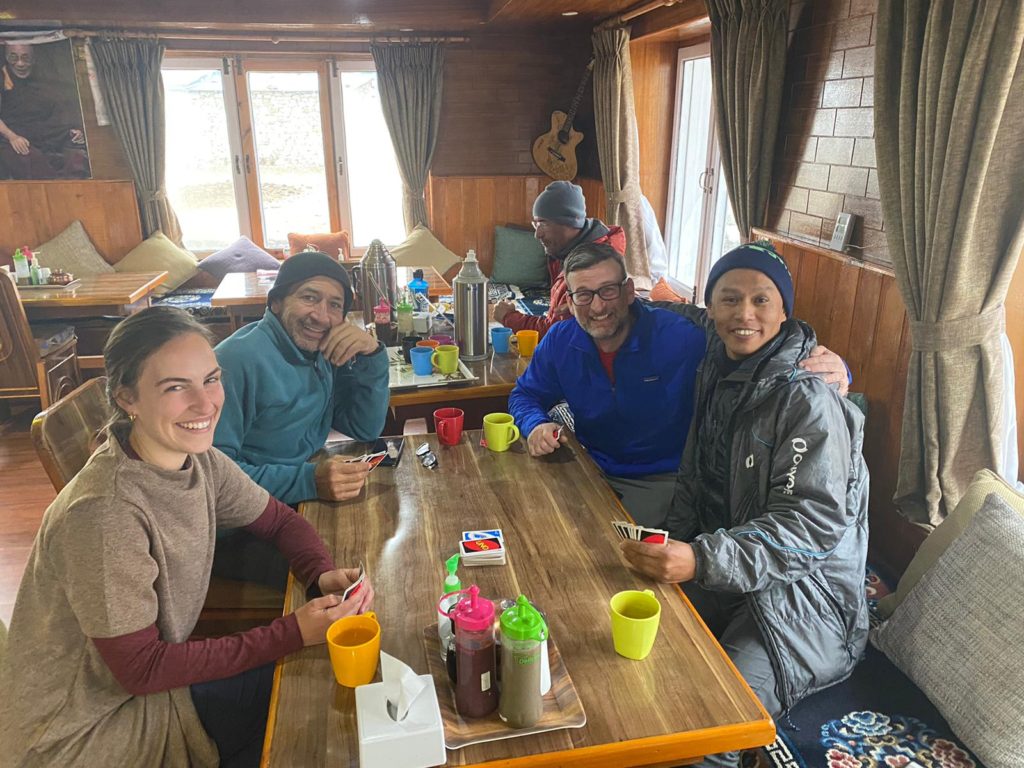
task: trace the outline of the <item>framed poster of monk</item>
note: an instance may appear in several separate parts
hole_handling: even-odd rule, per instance
[[[38,179],[87,178],[91,176],[82,111],[70,40],[36,43],[6,41],[1,48],[3,56],[0,65],[0,179],[34,180]]]

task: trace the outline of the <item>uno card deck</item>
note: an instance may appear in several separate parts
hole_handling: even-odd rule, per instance
[[[651,544],[666,544],[668,539],[668,532],[662,529],[658,529],[640,526],[624,521],[613,521],[612,524],[617,534],[623,539],[628,540],[639,541]]]
[[[462,538],[459,549],[462,563],[467,566],[482,565],[503,565],[506,561],[504,539],[500,529],[493,529],[489,530],[467,531],[462,533]]]

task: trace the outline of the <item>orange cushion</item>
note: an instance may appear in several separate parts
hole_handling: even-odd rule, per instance
[[[661,277],[651,290],[649,296],[650,300],[655,301],[665,301],[689,303],[689,299],[678,294],[672,289],[664,277]]]
[[[333,233],[304,234],[298,233],[288,233],[289,249],[289,255],[294,255],[304,250],[310,245],[332,257],[338,258],[340,252],[342,260],[350,258],[351,252],[350,239],[347,230]]]

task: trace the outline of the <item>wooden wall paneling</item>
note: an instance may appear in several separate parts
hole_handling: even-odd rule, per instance
[[[34,248],[58,234],[76,219],[80,221],[99,252],[112,265],[142,241],[141,227],[133,182],[127,181],[66,180],[50,181],[0,182],[0,263],[10,263],[10,256],[17,247],[28,245]]]
[[[1016,391],[1016,401],[1018,452],[1019,460],[1018,477],[1024,481],[1024,255],[1019,261],[1009,288],[1006,304],[1006,330],[1014,355],[1014,368]]]
[[[845,358],[850,367],[854,382],[853,389],[862,392],[875,338],[876,319],[882,286],[883,278],[880,274],[861,269],[858,279],[856,301],[851,322],[849,339]]]

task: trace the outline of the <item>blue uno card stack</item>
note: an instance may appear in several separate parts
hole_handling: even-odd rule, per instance
[[[466,566],[485,565],[504,565],[506,561],[504,540],[500,528],[490,530],[463,531],[460,543],[461,562]]]

